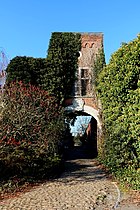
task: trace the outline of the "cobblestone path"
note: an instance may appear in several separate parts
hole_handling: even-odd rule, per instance
[[[119,206],[119,194],[115,185],[111,180],[107,178],[107,176],[104,171],[100,167],[100,166],[96,160],[92,159],[81,159],[83,158],[75,159],[74,158],[70,160],[67,160],[65,164],[66,164],[65,171],[61,176],[61,177],[52,181],[47,181],[47,182],[33,188],[28,192],[21,194],[17,197],[3,200],[0,204],[0,210],[68,210],[109,210],[113,209],[126,210],[133,210],[132,208],[127,208]],[[134,210],[138,209],[136,207]]]

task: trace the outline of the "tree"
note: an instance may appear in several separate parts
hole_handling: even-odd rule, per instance
[[[6,70],[7,74],[7,78],[6,82],[9,83],[15,81],[22,81],[27,84],[27,83],[31,83],[32,85],[41,86],[42,80],[42,78],[47,71],[46,66],[46,59],[29,57],[23,56],[18,56],[14,58],[10,61],[10,62]]]

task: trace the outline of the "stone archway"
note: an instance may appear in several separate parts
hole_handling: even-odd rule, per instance
[[[99,145],[99,140],[101,139],[102,133],[102,124],[100,115],[99,111],[94,108],[90,106],[84,105],[84,112],[90,115],[94,118],[95,118],[95,119],[97,122],[97,148]]]
[[[84,113],[90,115],[92,117],[90,131],[91,132],[89,136],[86,136],[91,144],[89,144],[89,148],[91,148],[91,152],[92,150],[96,157],[98,153],[98,149],[100,142],[100,137],[102,134],[102,123],[101,123],[99,111],[93,107],[85,104],[85,102],[82,98],[78,98],[73,100],[73,103],[72,103],[64,109],[70,113]]]
[[[99,111],[94,108],[90,106],[84,105],[84,107],[83,111],[88,114],[90,115],[96,119],[98,128],[101,129],[101,124],[99,116]]]

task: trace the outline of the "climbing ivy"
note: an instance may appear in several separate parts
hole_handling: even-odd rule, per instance
[[[104,160],[107,165],[114,173],[118,175],[126,181],[132,184],[134,188],[139,188],[140,184],[139,178],[140,174],[140,134],[140,126],[139,122],[140,116],[140,108],[139,104],[140,98],[140,34],[137,38],[127,44],[123,44],[112,56],[109,63],[103,70],[99,75],[98,82],[97,90],[101,100],[103,108],[103,112],[106,134],[104,148],[104,153],[105,155]]]
[[[103,42],[102,45],[102,46],[99,50],[97,56],[96,54],[96,59],[94,59],[93,64],[92,70],[93,72],[93,85],[97,86],[95,85],[97,85],[98,77],[103,68],[106,64],[105,59],[105,55],[103,46]]]
[[[44,79],[43,88],[49,91],[51,95],[53,95],[58,98],[59,101],[64,101],[62,100],[72,94],[72,90],[74,82],[76,78],[75,73],[78,67],[78,52],[80,51],[81,47],[81,41],[80,36],[82,36],[78,33],[68,33],[54,32],[51,37],[49,45],[48,53],[47,58],[47,72],[45,76],[44,74]]]

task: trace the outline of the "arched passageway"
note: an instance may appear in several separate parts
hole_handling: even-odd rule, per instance
[[[83,138],[85,138],[87,143],[87,147],[90,154],[91,154],[95,157],[97,157],[98,153],[97,146],[97,122],[95,118],[93,117],[91,117],[91,119],[89,123],[85,133],[84,134]]]
[[[78,120],[78,125],[76,122],[75,125],[72,127],[75,127],[75,132],[71,129],[72,138],[73,142],[73,147],[70,147],[66,149],[66,157],[69,159],[84,159],[93,158],[97,157],[98,153],[97,146],[97,120],[92,116],[86,113],[76,112],[75,114],[78,118],[81,117],[79,121]],[[86,117],[88,120],[85,121]],[[82,117],[84,117],[83,121],[82,118]]]

